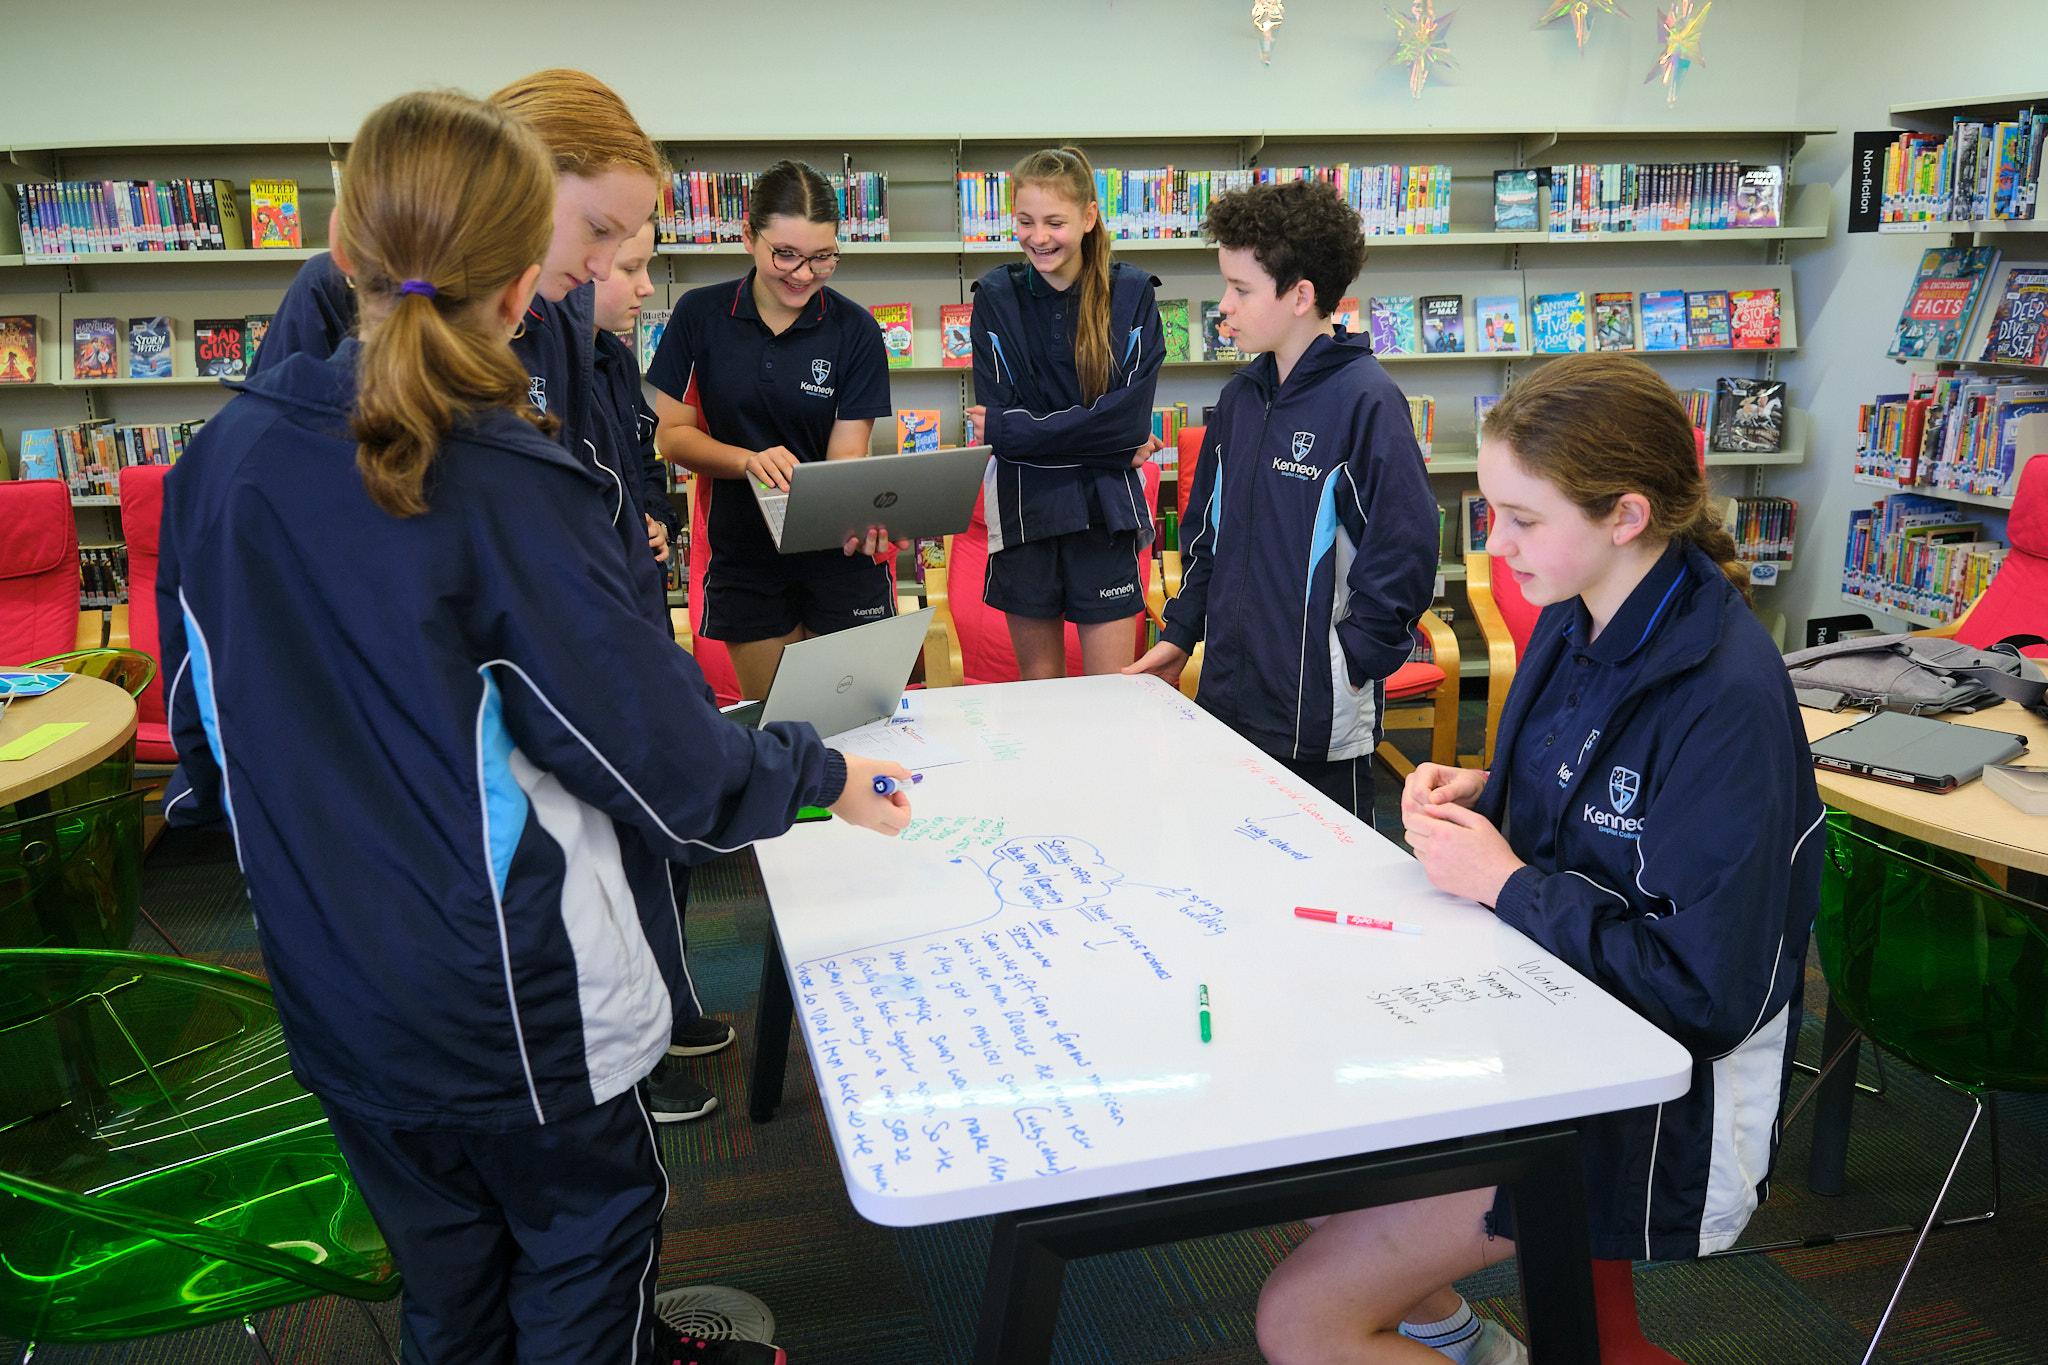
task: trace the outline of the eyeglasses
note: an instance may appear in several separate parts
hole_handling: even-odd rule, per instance
[[[823,278],[833,273],[839,264],[841,252],[834,250],[807,256],[794,250],[774,245],[771,249],[771,259],[778,270],[793,274],[802,266],[808,265],[814,278]]]

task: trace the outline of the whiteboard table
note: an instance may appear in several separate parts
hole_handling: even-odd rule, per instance
[[[870,1220],[894,1227],[998,1215],[977,1360],[1048,1359],[1064,1258],[1498,1183],[1514,1187],[1532,1339],[1550,1359],[1596,1359],[1575,1118],[1672,1100],[1688,1088],[1691,1059],[1677,1044],[1480,907],[1434,891],[1413,860],[1158,680],[1115,676],[925,691],[923,732],[968,761],[929,769],[912,794],[917,820],[893,842],[838,822],[802,826],[755,847],[776,924],[764,973],[750,1111],[761,1121],[779,1101],[792,997],[852,1204]],[[1420,936],[1349,928],[1294,917],[1297,903],[1418,923]],[[1197,993],[1208,987],[1214,1041],[1200,1039]]]

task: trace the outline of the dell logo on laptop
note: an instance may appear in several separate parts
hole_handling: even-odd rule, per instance
[[[875,496],[873,500],[873,506],[879,509],[887,508],[896,504],[899,496],[893,492],[884,492]]]
[[[835,693],[842,694],[849,690],[854,685],[854,679],[852,675],[846,675],[839,680],[835,688]]]

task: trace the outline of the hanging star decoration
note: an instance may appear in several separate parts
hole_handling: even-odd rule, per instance
[[[1662,49],[1644,84],[1661,76],[1665,85],[1668,105],[1675,105],[1682,76],[1692,64],[1704,64],[1700,54],[1701,33],[1705,19],[1712,7],[1712,0],[1708,0],[1695,12],[1692,0],[1677,0],[1676,5],[1659,15],[1659,32]]]
[[[1269,65],[1273,46],[1273,31],[1284,19],[1284,5],[1281,0],[1254,0],[1251,9],[1251,21],[1260,32],[1259,45],[1264,64]]]
[[[1569,17],[1573,25],[1579,50],[1583,52],[1591,29],[1593,13],[1596,9],[1625,19],[1631,17],[1619,7],[1618,0],[1545,0],[1546,7],[1536,26],[1547,27]]]
[[[1433,0],[1412,0],[1410,17],[1404,18],[1389,9],[1384,10],[1397,28],[1397,43],[1387,65],[1392,66],[1408,65],[1411,96],[1418,99],[1435,63],[1453,67],[1459,65],[1449,51],[1447,41],[1448,30],[1456,11],[1451,11],[1440,17],[1434,14]]]

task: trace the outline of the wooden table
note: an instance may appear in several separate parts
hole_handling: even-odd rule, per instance
[[[1946,794],[1899,786],[1816,766],[1818,794],[1827,805],[1889,829],[1990,864],[2048,875],[2048,816],[2024,814],[1976,780]],[[1829,1058],[1846,1046],[1851,1049],[1824,1080],[1814,1101],[1815,1115],[1808,1175],[1809,1188],[1819,1194],[1839,1194],[1843,1189],[1859,1047],[1852,1038],[1853,1026],[1831,1007],[1824,1028],[1821,1057]],[[1945,714],[1939,719],[2021,735],[2029,740],[2029,752],[2016,761],[2026,766],[2048,766],[2048,722],[2008,701],[1990,709],[1968,714]],[[1829,712],[1800,708],[1809,742],[1864,719],[1864,711]]]
[[[870,1220],[896,1227],[995,1215],[976,1357],[983,1365],[1042,1365],[1049,1357],[1067,1259],[1464,1189],[1505,1185],[1514,1197],[1530,1342],[1538,1361],[1596,1359],[1576,1118],[1662,1102],[1686,1091],[1692,1060],[1676,1043],[1481,907],[1434,890],[1412,859],[1157,679],[1113,676],[924,691],[922,732],[966,761],[924,768],[911,827],[894,841],[839,823],[804,825],[755,847],[774,917],[758,1017],[750,1113],[766,1120],[780,1097],[789,1022],[798,1016],[851,1203]],[[1295,905],[1337,907],[1421,926],[1412,936],[1295,917]],[[1215,1006],[1213,1041],[1197,1028],[1203,986]]]
[[[0,762],[0,807],[11,805],[85,771],[116,753],[136,733],[137,717],[135,702],[123,689],[92,677],[73,676],[69,681],[43,696],[14,700],[0,715],[0,746],[10,742],[46,723],[86,722],[84,728],[62,738],[26,759]]]
[[[1948,793],[1915,790],[1816,766],[1815,771],[1820,796],[1826,804],[1895,831],[1994,864],[2048,875],[2048,816],[2026,815],[1976,780]],[[1945,714],[1938,719],[2025,736],[2030,751],[2015,762],[2029,766],[2048,766],[2048,722],[2010,701],[1972,714]],[[1855,711],[1832,713],[1801,707],[1809,742],[1863,719],[1866,713]]]

